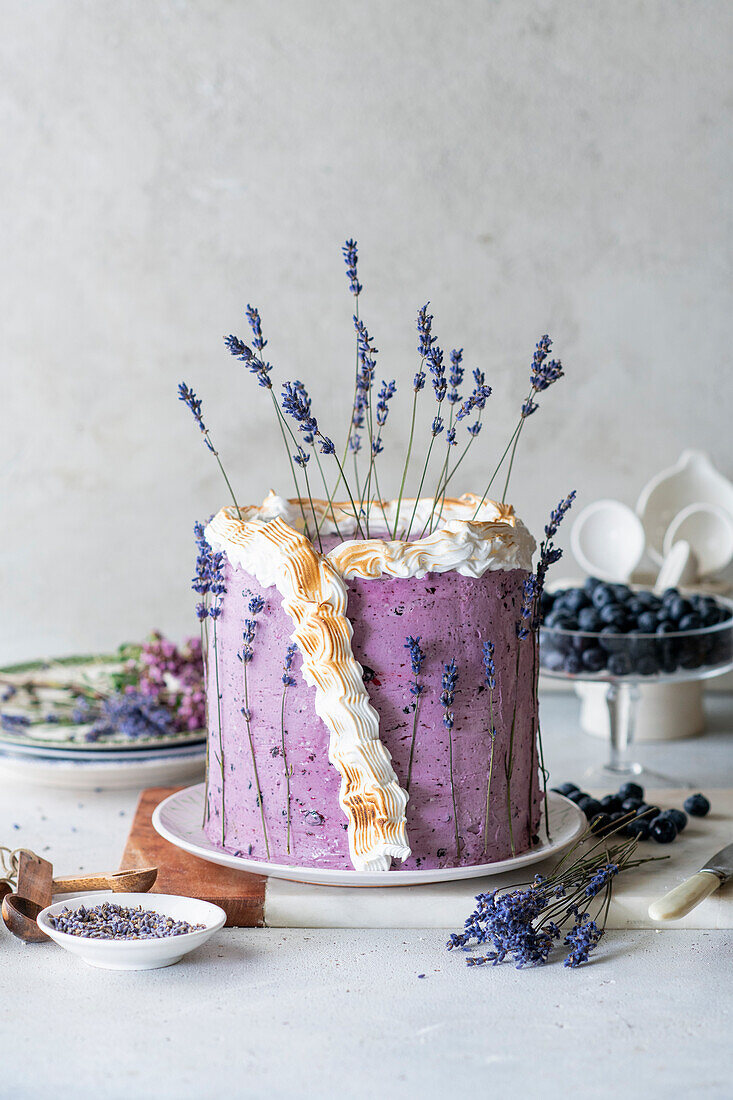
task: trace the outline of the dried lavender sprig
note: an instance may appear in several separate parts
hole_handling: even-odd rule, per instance
[[[496,737],[496,731],[494,717],[494,692],[496,684],[496,674],[494,656],[495,650],[494,645],[491,641],[487,641],[482,644],[482,662],[484,667],[485,683],[489,690],[489,732],[491,743],[487,782],[487,789],[485,811],[484,840],[484,852],[488,846],[488,837],[491,783],[493,771],[494,753]]]
[[[283,410],[295,421],[306,438],[312,436],[314,449],[316,439],[321,453],[333,456],[337,464],[340,476],[339,481],[343,480],[359,532],[363,535],[360,520],[348,482],[331,440],[320,431],[317,420],[312,412],[311,402],[303,385],[296,381],[295,383],[285,382],[282,389],[281,401]],[[331,493],[326,489],[328,501],[333,515],[333,505]]]
[[[466,919],[463,933],[452,933],[447,944],[449,950],[460,948],[467,951],[471,945],[491,944],[493,949],[483,956],[471,956],[465,960],[468,965],[498,964],[510,956],[517,968],[542,964],[547,961],[555,944],[561,942],[570,949],[563,965],[574,968],[586,961],[603,934],[610,904],[613,881],[618,874],[648,861],[632,859],[637,843],[635,839],[606,849],[605,858],[599,863],[599,857],[586,854],[562,869],[567,862],[567,853],[548,876],[536,875],[533,881],[524,887],[477,895],[477,908]],[[587,832],[578,844],[587,838]],[[602,913],[602,923],[597,923]]]
[[[270,376],[272,368],[260,358],[254,355],[251,349],[236,336],[230,335],[224,338],[225,344],[232,355],[245,364],[258,380],[260,386],[269,392],[291,471],[296,497],[302,516],[305,536],[309,536],[308,522],[302,502],[302,496],[287,436],[290,435],[291,441],[297,447],[297,441],[283,415],[273,391],[273,385]],[[257,311],[257,321],[261,339],[261,323]],[[254,307],[247,306],[248,311]]]
[[[235,509],[239,516],[239,507],[234,493],[218,453],[214,446],[208,429],[203,421],[202,402],[190,388],[183,382],[179,382],[178,387],[179,399],[183,401],[190,410],[203,436],[205,444],[216,460],[232,498]]]
[[[433,316],[427,313],[429,301],[418,312],[417,319],[418,341],[418,351],[421,357],[419,368],[414,377],[413,386],[413,398],[409,438],[399,491],[392,537],[396,540],[399,522],[402,501],[413,448],[417,402],[418,396],[425,386],[425,377],[424,365],[436,338],[432,336],[432,326]]]
[[[410,688],[410,693],[414,698],[413,724],[406,785],[406,789],[409,793],[410,787],[416,738],[420,698],[425,690],[425,686],[418,678],[425,659],[425,653],[420,646],[420,637],[407,636],[404,648],[409,649],[413,679]]]
[[[447,383],[445,377],[445,368],[443,362],[443,352],[436,343],[430,350],[428,358],[429,367],[432,377],[432,382],[437,403],[437,411],[432,423],[430,440],[410,520],[405,535],[405,539],[409,539],[410,534],[425,481],[435,440],[444,430],[445,426],[441,413],[442,405],[447,393]]]
[[[285,773],[286,791],[286,851],[290,855],[291,833],[291,803],[290,780],[294,770],[288,766],[286,753],[285,734],[285,710],[287,688],[296,686],[296,681],[292,673],[292,667],[298,646],[294,643],[290,643],[287,647],[284,661],[282,677],[283,688],[281,704],[281,748]]]
[[[539,339],[534,353],[530,370],[530,389],[527,397],[521,407],[519,420],[493,472],[475,513],[474,518],[483,504],[497,475],[510,451],[511,455],[501,502],[505,501],[514,460],[519,439],[525,421],[538,407],[534,399],[537,393],[546,390],[552,384],[563,376],[562,366],[559,360],[546,361],[553,341],[545,334]]]

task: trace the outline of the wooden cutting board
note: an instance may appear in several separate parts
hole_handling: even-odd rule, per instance
[[[227,914],[226,926],[251,927],[264,925],[265,878],[206,862],[170,844],[155,831],[151,819],[153,811],[160,802],[180,787],[152,787],[141,792],[119,870],[151,866],[158,866],[158,876],[151,893],[184,895],[212,902],[220,906]]]

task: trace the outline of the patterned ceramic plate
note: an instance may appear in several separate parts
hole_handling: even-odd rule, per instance
[[[102,741],[90,742],[85,739],[89,726],[80,724],[37,723],[27,730],[0,729],[0,748],[26,750],[27,755],[35,755],[42,749],[48,757],[69,758],[69,754],[126,754],[178,746],[195,745],[205,741],[205,730],[184,731],[136,739],[133,743],[123,736],[107,737]],[[42,660],[0,668],[1,688],[11,686],[22,689],[25,679],[43,680],[43,686],[36,693],[41,707],[53,707],[63,695],[62,688],[70,683],[78,683],[88,687],[108,687],[114,674],[122,670],[119,658],[108,655],[77,656],[56,660]],[[36,716],[37,708],[32,709],[25,703],[17,704],[14,699],[1,706],[4,712],[20,715]]]
[[[204,784],[198,784],[169,796],[156,807],[151,820],[158,833],[171,843],[207,861],[248,872],[299,882],[336,886],[403,886],[481,877],[509,872],[541,861],[561,852],[576,841],[586,826],[586,818],[580,809],[563,796],[550,792],[548,796],[551,841],[547,841],[543,821],[540,828],[541,842],[530,851],[506,860],[471,867],[364,873],[355,871],[298,867],[263,862],[233,855],[216,846],[204,834],[202,824]]]

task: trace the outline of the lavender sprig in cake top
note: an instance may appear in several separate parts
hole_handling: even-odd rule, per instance
[[[270,492],[261,506],[240,507],[227,477],[231,503],[196,531],[199,553],[194,583],[207,661],[208,755],[204,823],[208,836],[222,847],[267,862],[375,871],[388,870],[395,859],[415,868],[478,865],[529,849],[539,829],[542,763],[537,700],[539,603],[548,566],[560,556],[552,541],[573,493],[551,515],[535,572],[532,563],[535,542],[505,499],[523,423],[537,409],[537,396],[563,375],[546,335],[538,343],[530,367],[530,385],[516,425],[483,493],[455,497],[448,490],[471,447],[476,447],[491,390],[478,367],[464,395],[463,349],[453,349],[447,364],[426,305],[418,311],[418,356],[409,403],[410,431],[396,498],[388,502],[380,489],[389,417],[399,396],[395,380],[376,381],[378,349],[358,310],[363,288],[358,278],[356,241],[347,241],[343,249],[354,310],[355,346],[351,406],[343,447],[322,429],[304,384],[285,380],[278,401],[259,311],[247,306],[252,342],[227,336],[228,351],[247,367],[272,404],[276,431],[284,442],[295,491],[289,500]],[[183,382],[178,390],[221,468],[197,395]],[[425,404],[431,430],[422,456],[414,427]],[[501,502],[488,497],[501,469],[506,471]]]

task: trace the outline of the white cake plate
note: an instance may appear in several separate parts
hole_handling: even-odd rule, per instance
[[[202,783],[171,794],[157,806],[152,816],[152,823],[159,834],[174,845],[204,860],[243,871],[303,883],[350,887],[405,886],[474,878],[505,873],[533,864],[560,853],[578,839],[586,826],[586,819],[582,811],[566,798],[553,792],[548,793],[549,820],[551,840],[547,840],[543,819],[540,825],[540,841],[532,850],[511,858],[481,865],[419,870],[393,870],[385,872],[360,872],[353,870],[304,867],[265,862],[231,854],[212,843],[204,833],[202,826],[204,787]]]

